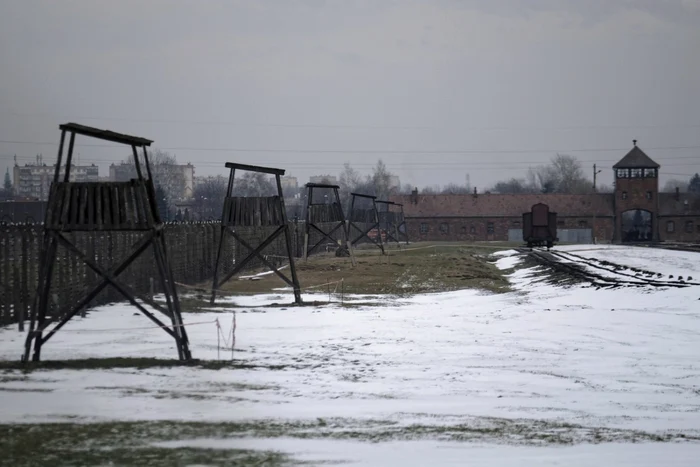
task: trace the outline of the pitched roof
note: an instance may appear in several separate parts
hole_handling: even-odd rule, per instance
[[[678,193],[678,200],[675,193],[659,193],[659,215],[662,216],[689,215],[695,215],[700,216],[700,193]]]
[[[654,161],[637,146],[637,141],[633,140],[634,147],[617,163],[613,166],[614,169],[621,168],[660,168],[659,164]]]
[[[479,194],[475,196],[472,194],[454,195],[419,195],[415,198],[411,195],[403,195],[391,196],[390,200],[404,205],[404,212],[406,218],[417,217],[521,217],[522,213],[530,211],[533,205],[541,202],[547,204],[553,212],[557,212],[561,216],[614,216],[614,194],[586,194],[582,195],[564,194]]]

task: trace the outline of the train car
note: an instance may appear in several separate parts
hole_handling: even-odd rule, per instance
[[[557,214],[554,212],[550,212],[548,205],[541,203],[533,205],[530,212],[523,213],[523,239],[530,248],[534,246],[545,246],[550,249],[557,240]]]

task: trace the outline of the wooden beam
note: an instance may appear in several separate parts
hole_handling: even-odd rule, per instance
[[[235,163],[228,162],[225,165],[226,168],[243,170],[248,171],[256,172],[265,173],[273,175],[285,175],[285,169],[280,169],[267,167],[257,166]]]
[[[104,130],[74,123],[67,123],[59,125],[60,130],[91,137],[107,141],[128,145],[145,146],[149,146],[153,141],[144,138],[118,133],[108,130]]]

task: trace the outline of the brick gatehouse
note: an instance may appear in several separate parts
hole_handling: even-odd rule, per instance
[[[397,195],[390,197],[391,201],[403,204],[409,238],[415,241],[522,241],[521,227],[522,215],[537,203],[546,203],[558,216],[558,229],[560,241],[583,242],[682,241],[700,242],[700,193],[659,193],[658,178],[660,166],[639,148],[635,139],[633,148],[613,167],[615,174],[615,192],[577,195],[569,194],[498,194],[422,195],[415,192],[409,195]]]

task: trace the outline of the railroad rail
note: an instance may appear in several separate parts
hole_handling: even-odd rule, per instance
[[[543,248],[522,248],[518,250],[526,253],[533,259],[544,266],[571,276],[585,282],[590,282],[593,286],[601,288],[634,287],[657,287],[684,288],[694,286],[700,286],[700,282],[695,281],[690,277],[667,278],[670,280],[663,280],[663,275],[638,268],[632,268],[615,263],[588,258],[572,253],[553,250],[547,251]]]

